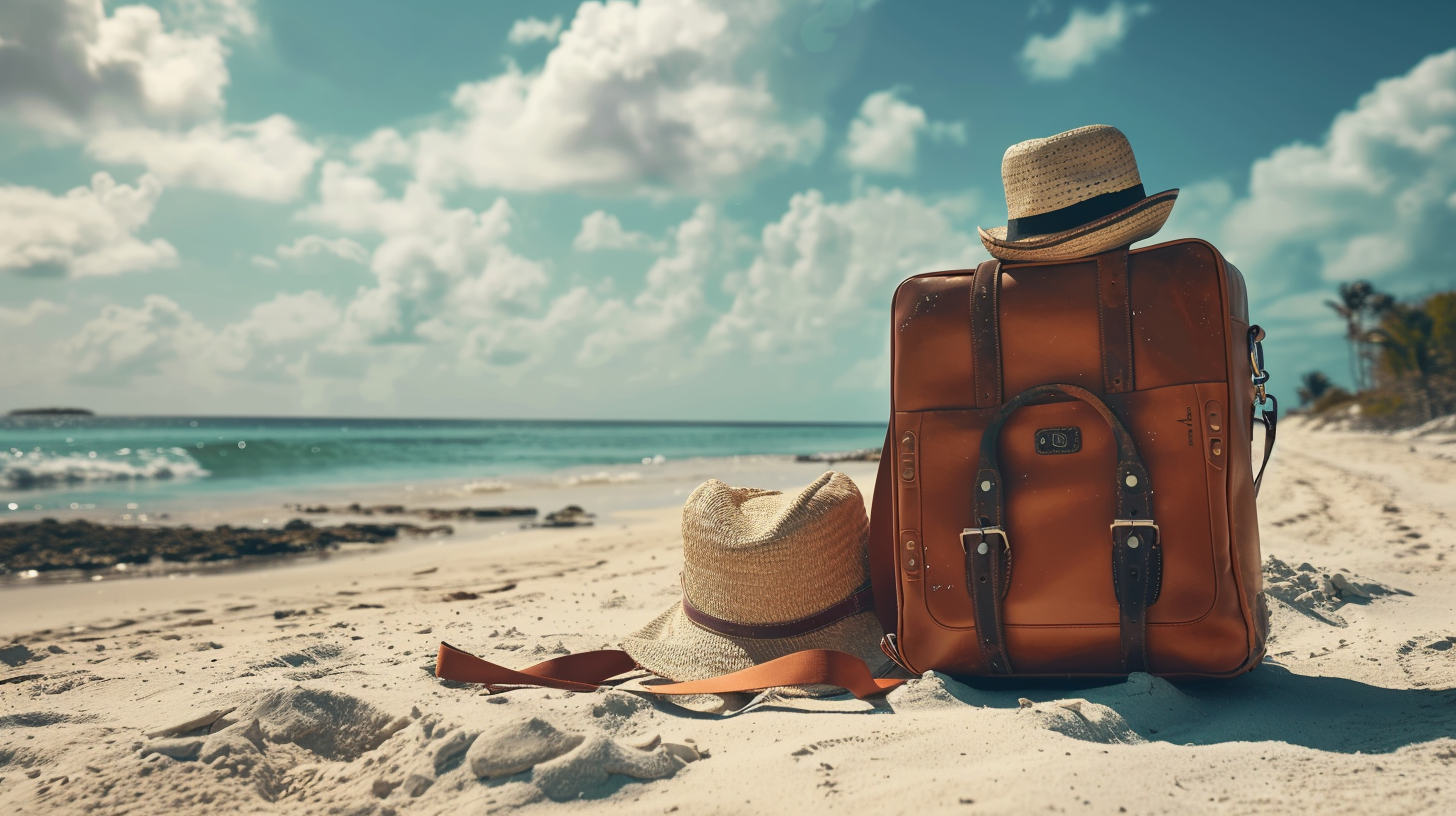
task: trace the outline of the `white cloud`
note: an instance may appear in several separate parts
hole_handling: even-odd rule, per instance
[[[270,270],[276,270],[280,268],[280,265],[276,259],[267,256],[259,255],[255,255],[250,258],[251,263],[262,268]]]
[[[822,141],[823,123],[815,117],[790,117],[780,111],[760,66],[764,47],[759,37],[779,11],[777,4],[761,0],[738,0],[727,11],[702,0],[642,0],[641,4],[584,2],[539,71],[526,74],[513,65],[497,77],[460,86],[451,100],[458,116],[451,126],[421,129],[410,137],[417,178],[439,188],[459,184],[519,190],[574,188],[620,193],[648,193],[669,190],[706,194],[768,162],[802,162],[814,158]]]
[[[597,210],[584,217],[579,232],[573,241],[573,249],[582,252],[589,252],[601,250],[635,250],[661,252],[665,246],[643,233],[625,231],[618,218],[601,210]]]
[[[1069,78],[1079,69],[1092,64],[1103,55],[1115,49],[1126,37],[1134,20],[1152,13],[1152,7],[1146,4],[1128,5],[1119,0],[1115,0],[1099,15],[1080,7],[1074,8],[1065,26],[1057,33],[1049,37],[1034,33],[1025,44],[1020,56],[1024,71],[1032,80],[1060,80]]]
[[[319,202],[302,213],[300,218],[354,232],[370,232],[383,237],[369,261],[377,286],[362,289],[346,310],[343,345],[359,342],[415,342],[452,336],[458,323],[491,318],[500,314],[519,314],[536,307],[547,277],[541,264],[513,253],[504,242],[511,229],[512,210],[503,198],[484,211],[446,208],[439,193],[421,184],[411,183],[400,198],[389,198],[375,180],[341,163],[329,162],[323,168]]]
[[[1406,74],[1381,81],[1349,110],[1337,114],[1324,138],[1315,144],[1295,142],[1278,148],[1251,165],[1247,195],[1237,196],[1226,181],[1215,179],[1188,186],[1182,192],[1168,224],[1155,241],[1192,235],[1212,240],[1239,267],[1248,282],[1253,319],[1269,327],[1271,364],[1322,369],[1337,376],[1345,370],[1342,325],[1323,304],[1339,283],[1364,278],[1392,294],[1411,296],[1452,285],[1456,249],[1448,238],[1456,233],[1456,118],[1456,48],[1423,59]]]
[[[225,38],[255,34],[257,27],[252,0],[175,0],[167,6],[170,29],[159,11],[147,5],[120,6],[108,14],[100,0],[55,0],[0,4],[0,30],[23,45],[0,47],[0,117],[16,120],[54,139],[86,143],[87,154],[106,163],[142,164],[167,185],[211,189],[277,202],[296,197],[319,155],[318,149],[300,137],[291,119],[277,114],[253,123],[224,123],[224,92],[229,82]]]
[[[218,35],[166,30],[160,13],[146,5],[121,6],[108,15],[100,0],[53,0],[0,4],[0,31],[25,46],[0,48],[0,110],[46,132],[73,139],[100,127],[123,125],[176,125],[202,120],[220,112],[229,76],[225,65],[226,49]]]
[[[17,309],[5,307],[0,307],[0,322],[21,326],[27,326],[49,314],[61,314],[68,311],[67,307],[44,299],[33,300],[25,309]]]
[[[963,123],[930,122],[922,108],[899,99],[897,88],[870,94],[864,101],[856,117],[850,124],[846,144],[840,157],[849,166],[857,170],[906,175],[914,172],[919,138],[926,137],[938,141],[951,141],[962,145],[966,139]]]
[[[508,41],[513,44],[523,44],[538,41],[555,42],[559,37],[562,26],[562,19],[559,15],[548,21],[537,18],[528,18],[517,20],[513,23],[508,35]]]
[[[764,359],[801,360],[833,353],[845,334],[869,330],[876,335],[884,331],[885,310],[895,286],[907,276],[936,269],[965,267],[986,257],[978,239],[955,228],[947,211],[906,192],[873,189],[844,203],[829,203],[815,190],[793,196],[782,219],[763,228],[761,250],[737,286],[734,303],[714,326],[708,339],[710,351],[746,347]]]
[[[147,223],[162,192],[162,183],[153,175],[142,175],[135,187],[117,184],[108,173],[95,173],[90,187],[79,187],[59,196],[36,188],[17,186],[0,186],[0,271],[81,276],[109,275],[174,265],[177,255],[175,249],[163,239],[141,240],[134,234]]]
[[[1456,192],[1456,49],[1427,57],[1406,74],[1381,81],[1351,109],[1338,114],[1320,144],[1291,143],[1252,163],[1247,195],[1238,198],[1222,180],[1204,182],[1184,190],[1164,236],[1197,233],[1213,239],[1251,277],[1251,293],[1271,297],[1290,292],[1329,289],[1333,284],[1363,277],[1395,291],[1418,292],[1433,284],[1450,283],[1456,252],[1445,236],[1456,234],[1456,210],[1447,202]]]
[[[161,131],[148,128],[130,128],[102,131],[87,144],[87,154],[105,162],[143,164],[170,186],[185,186],[229,192],[240,196],[275,201],[296,199],[322,151],[299,136],[291,119],[275,114],[252,124],[224,124],[217,121],[201,124],[185,132]]]
[[[86,384],[124,386],[139,377],[167,374],[183,378],[191,385],[217,390],[225,378],[260,380],[298,379],[305,371],[311,351],[323,337],[336,328],[342,316],[334,300],[314,290],[296,294],[283,293],[254,307],[247,318],[214,331],[166,295],[148,295],[139,309],[112,303],[59,347],[60,358],[68,362],[72,380]]]
[[[289,245],[280,245],[276,251],[279,258],[295,259],[322,254],[328,254],[354,263],[365,264],[369,263],[369,251],[356,241],[344,237],[330,239],[317,235],[308,235],[299,238]]]
[[[107,385],[124,385],[137,376],[160,373],[164,365],[177,359],[186,350],[199,348],[211,342],[213,334],[174,301],[162,295],[146,296],[142,308],[132,308],[114,304],[106,305],[99,316],[85,324],[77,335],[62,346],[64,358],[69,361],[73,379],[80,382]]]

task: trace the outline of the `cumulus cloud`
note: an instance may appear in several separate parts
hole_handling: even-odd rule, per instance
[[[100,315],[83,326],[78,334],[63,346],[64,357],[70,362],[73,379],[79,382],[106,385],[124,385],[136,376],[160,373],[164,365],[178,358],[186,350],[199,348],[211,341],[212,333],[174,301],[162,295],[150,295],[139,309],[112,303],[104,307]]]
[[[447,126],[425,128],[409,136],[417,178],[439,188],[460,184],[518,190],[574,188],[619,193],[674,191],[703,194],[768,162],[802,162],[814,158],[822,141],[823,123],[813,116],[788,116],[779,107],[753,54],[761,34],[779,12],[777,4],[761,0],[736,0],[728,10],[703,0],[642,0],[641,4],[584,2],[539,71],[527,73],[514,66],[488,80],[460,85],[452,97],[456,120]]]
[[[363,289],[346,309],[344,343],[415,342],[450,336],[459,319],[478,320],[508,313],[521,313],[538,305],[540,292],[548,280],[542,264],[512,252],[505,243],[514,214],[503,198],[484,211],[447,207],[439,193],[417,182],[409,184],[400,198],[390,198],[374,178],[336,161],[323,166],[319,202],[302,212],[302,219],[349,231],[378,234],[382,239],[369,261],[377,286]]]
[[[276,251],[279,258],[296,259],[323,254],[331,255],[358,264],[367,264],[369,260],[369,251],[359,243],[348,238],[341,237],[332,239],[317,235],[307,235],[296,240],[291,244],[279,246]]]
[[[538,41],[555,42],[560,34],[562,26],[562,18],[558,16],[549,21],[542,20],[538,18],[528,18],[516,20],[513,24],[508,34],[508,41],[513,44],[523,44]]]
[[[966,137],[963,123],[931,122],[922,108],[908,103],[899,98],[897,88],[870,94],[864,101],[856,117],[851,123],[841,157],[846,164],[855,170],[905,175],[914,173],[918,143],[921,138],[965,144]]]
[[[86,276],[111,275],[174,265],[178,256],[173,246],[161,239],[143,240],[134,234],[147,223],[162,192],[162,184],[154,175],[143,175],[134,187],[117,183],[108,173],[94,174],[90,187],[78,187],[59,197],[41,189],[19,186],[0,186],[0,270],[32,274]]]
[[[763,229],[760,251],[737,286],[732,306],[714,325],[707,341],[710,351],[745,347],[761,357],[779,360],[807,359],[832,352],[842,333],[872,327],[875,332],[883,331],[886,306],[896,285],[907,276],[939,268],[963,268],[986,257],[979,240],[955,227],[947,207],[934,205],[901,190],[871,190],[844,203],[828,203],[820,192],[813,190],[793,196],[783,217]]]
[[[65,306],[43,299],[38,299],[33,301],[24,309],[0,307],[0,323],[6,323],[19,326],[27,326],[47,315],[64,313],[69,310]]]
[[[20,45],[0,47],[0,109],[45,132],[75,139],[101,126],[146,124],[175,125],[198,121],[218,113],[223,105],[223,92],[230,79],[225,65],[226,50],[218,34],[168,31],[157,9],[141,5],[121,6],[108,15],[101,0],[35,0],[0,4],[0,31]]]
[[[257,29],[251,0],[178,0],[169,6],[172,28],[159,12],[148,5],[121,6],[108,13],[100,0],[31,1],[0,4],[0,30],[17,42],[0,48],[0,115],[18,121],[56,139],[85,143],[88,155],[106,163],[141,164],[166,184],[212,189],[264,200],[288,200],[299,194],[319,155],[319,150],[301,137],[291,119],[277,114],[253,123],[226,124],[224,92],[229,82],[225,38],[252,35]]]
[[[1210,239],[1243,271],[1248,281],[1253,317],[1271,329],[1270,355],[1334,373],[1344,371],[1343,325],[1323,303],[1339,283],[1364,278],[1397,295],[1415,295],[1452,284],[1456,252],[1448,238],[1456,232],[1456,48],[1423,59],[1406,74],[1380,81],[1351,108],[1338,114],[1319,143],[1291,143],[1252,163],[1246,195],[1237,195],[1229,182],[1216,179],[1185,186],[1168,224],[1155,241],[1190,235]]]
[[[103,162],[143,164],[168,185],[217,190],[262,200],[285,201],[297,198],[322,151],[299,136],[294,123],[286,116],[274,115],[252,124],[204,123],[184,132],[160,131],[148,128],[127,128],[104,131],[88,142],[87,153]]]
[[[573,248],[581,252],[590,252],[600,250],[635,250],[661,252],[664,246],[643,233],[624,230],[618,218],[601,210],[597,210],[584,217],[579,232],[573,241]]]
[[[1092,13],[1081,7],[1074,8],[1065,26],[1057,33],[1049,37],[1041,34],[1033,34],[1024,45],[1020,56],[1024,72],[1033,80],[1061,80],[1069,78],[1079,69],[1090,65],[1107,53],[1115,49],[1126,37],[1134,20],[1152,13],[1152,7],[1146,4],[1128,5],[1120,0],[1115,0],[1101,13]]]
[[[283,293],[254,307],[246,318],[214,331],[170,298],[162,295],[148,295],[139,308],[111,303],[60,346],[61,357],[69,362],[72,380],[85,384],[123,386],[139,377],[168,374],[186,378],[190,384],[216,388],[224,378],[266,381],[297,378],[303,373],[314,346],[340,323],[341,314],[334,300],[314,290],[296,294]]]

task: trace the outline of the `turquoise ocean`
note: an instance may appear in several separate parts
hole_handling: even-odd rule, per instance
[[[877,447],[883,442],[884,424],[810,424],[282,418],[21,416],[0,419],[0,519],[7,510],[119,509],[142,501],[150,505],[223,501],[250,493],[285,490],[306,500],[310,489],[443,480],[477,480],[551,473],[577,467],[647,464],[686,459],[756,455],[789,455],[840,452]]]

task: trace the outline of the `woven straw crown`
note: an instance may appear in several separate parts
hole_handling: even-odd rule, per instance
[[[868,524],[861,495],[851,479],[837,472],[826,473],[796,495],[750,488],[735,488],[713,479],[696,489],[684,506],[682,528],[684,547],[683,589],[692,605],[713,616],[737,623],[754,624],[783,622],[806,617],[846,598],[868,581],[867,545]]]
[[[729,486],[717,480],[707,481],[691,494],[683,510],[683,596],[695,615],[749,628],[748,634],[731,634],[712,621],[695,620],[680,601],[622,641],[622,647],[645,669],[675,680],[702,679],[732,672],[806,649],[833,649],[856,655],[881,672],[891,667],[878,645],[883,633],[873,611],[854,606],[868,584],[868,522],[863,499],[856,485],[843,473],[827,472],[797,494]],[[849,611],[827,623],[804,629],[795,628],[808,618],[850,604]],[[754,632],[751,627],[771,629],[773,624],[788,624],[791,630],[783,635]]]
[[[1130,144],[1122,132],[1108,125],[1090,125],[1045,138],[1029,140],[1012,146],[1003,154],[1002,171],[1009,217],[1018,218],[1050,212],[1105,193],[1120,191],[1142,183]]]
[[[1014,145],[1005,152],[1001,166],[1008,210],[1008,225],[978,229],[982,242],[993,257],[1015,261],[1049,261],[1077,259],[1125,246],[1154,235],[1168,219],[1178,193],[1176,189],[1146,196],[1130,143],[1118,129],[1105,125],[1093,125]]]

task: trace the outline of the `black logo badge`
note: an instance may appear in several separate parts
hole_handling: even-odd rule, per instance
[[[1051,428],[1041,429],[1036,432],[1035,443],[1036,452],[1041,455],[1053,455],[1074,453],[1080,451],[1082,442],[1080,429],[1076,427],[1065,427],[1063,428]]]

